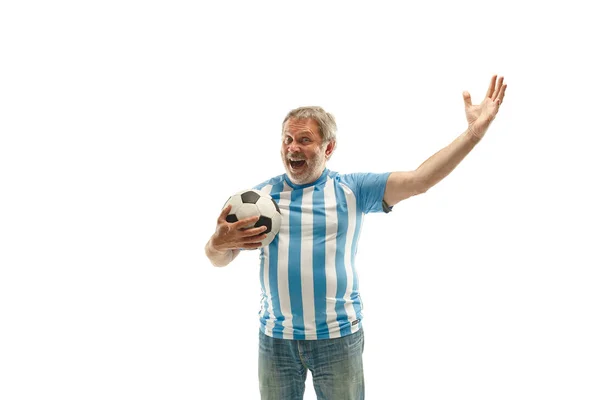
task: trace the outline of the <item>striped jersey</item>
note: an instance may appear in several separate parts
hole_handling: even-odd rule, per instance
[[[355,263],[355,257],[364,214],[383,211],[382,201],[389,173],[376,174],[370,173],[341,174],[325,169],[321,177],[314,182],[304,185],[294,185],[285,173],[254,187],[269,194],[278,204],[282,217],[280,231],[269,245],[260,249],[261,308],[259,314],[261,331],[268,336],[285,339],[306,340],[326,339],[346,336],[359,330],[362,326],[362,306]]]

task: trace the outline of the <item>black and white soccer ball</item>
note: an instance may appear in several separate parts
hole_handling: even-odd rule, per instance
[[[241,191],[230,197],[223,208],[230,204],[232,207],[226,218],[227,222],[233,223],[243,219],[255,216],[259,216],[258,221],[253,225],[248,226],[247,228],[256,227],[267,226],[266,231],[262,233],[268,236],[261,242],[263,247],[271,243],[280,230],[281,222],[281,213],[277,203],[267,193],[252,189]]]

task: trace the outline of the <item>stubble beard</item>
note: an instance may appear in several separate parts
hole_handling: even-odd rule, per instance
[[[282,155],[283,160],[286,171],[289,178],[295,185],[302,185],[314,182],[320,177],[325,167],[326,159],[321,148],[318,151],[311,160],[304,158],[306,165],[305,170],[300,173],[295,172],[290,166],[288,157],[294,158],[294,154],[290,155]]]

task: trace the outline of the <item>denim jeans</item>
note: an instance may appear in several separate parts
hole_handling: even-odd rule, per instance
[[[362,355],[364,348],[364,333],[361,329],[353,334],[339,338],[316,340],[293,340],[272,338],[259,331],[259,380],[261,400],[302,400],[305,389],[305,381],[309,369],[313,377],[313,385],[319,400],[364,400],[364,385]]]

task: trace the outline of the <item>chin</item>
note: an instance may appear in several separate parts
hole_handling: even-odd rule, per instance
[[[293,183],[297,185],[302,185],[307,184],[313,182],[318,179],[320,175],[316,176],[313,170],[311,173],[307,173],[299,175],[297,174],[293,174],[293,171],[288,170],[287,173],[288,176],[292,182]]]
[[[297,185],[302,185],[308,183],[309,179],[307,177],[299,176],[301,177],[295,176],[293,175],[288,172],[288,176],[292,182],[293,183]]]
[[[311,183],[315,181],[320,177],[322,173],[325,168],[325,163],[316,163],[316,164],[311,161],[307,160],[307,168],[300,173],[296,173],[291,167],[287,160],[288,159],[283,158],[284,165],[287,175],[292,183],[298,185],[302,185]]]

